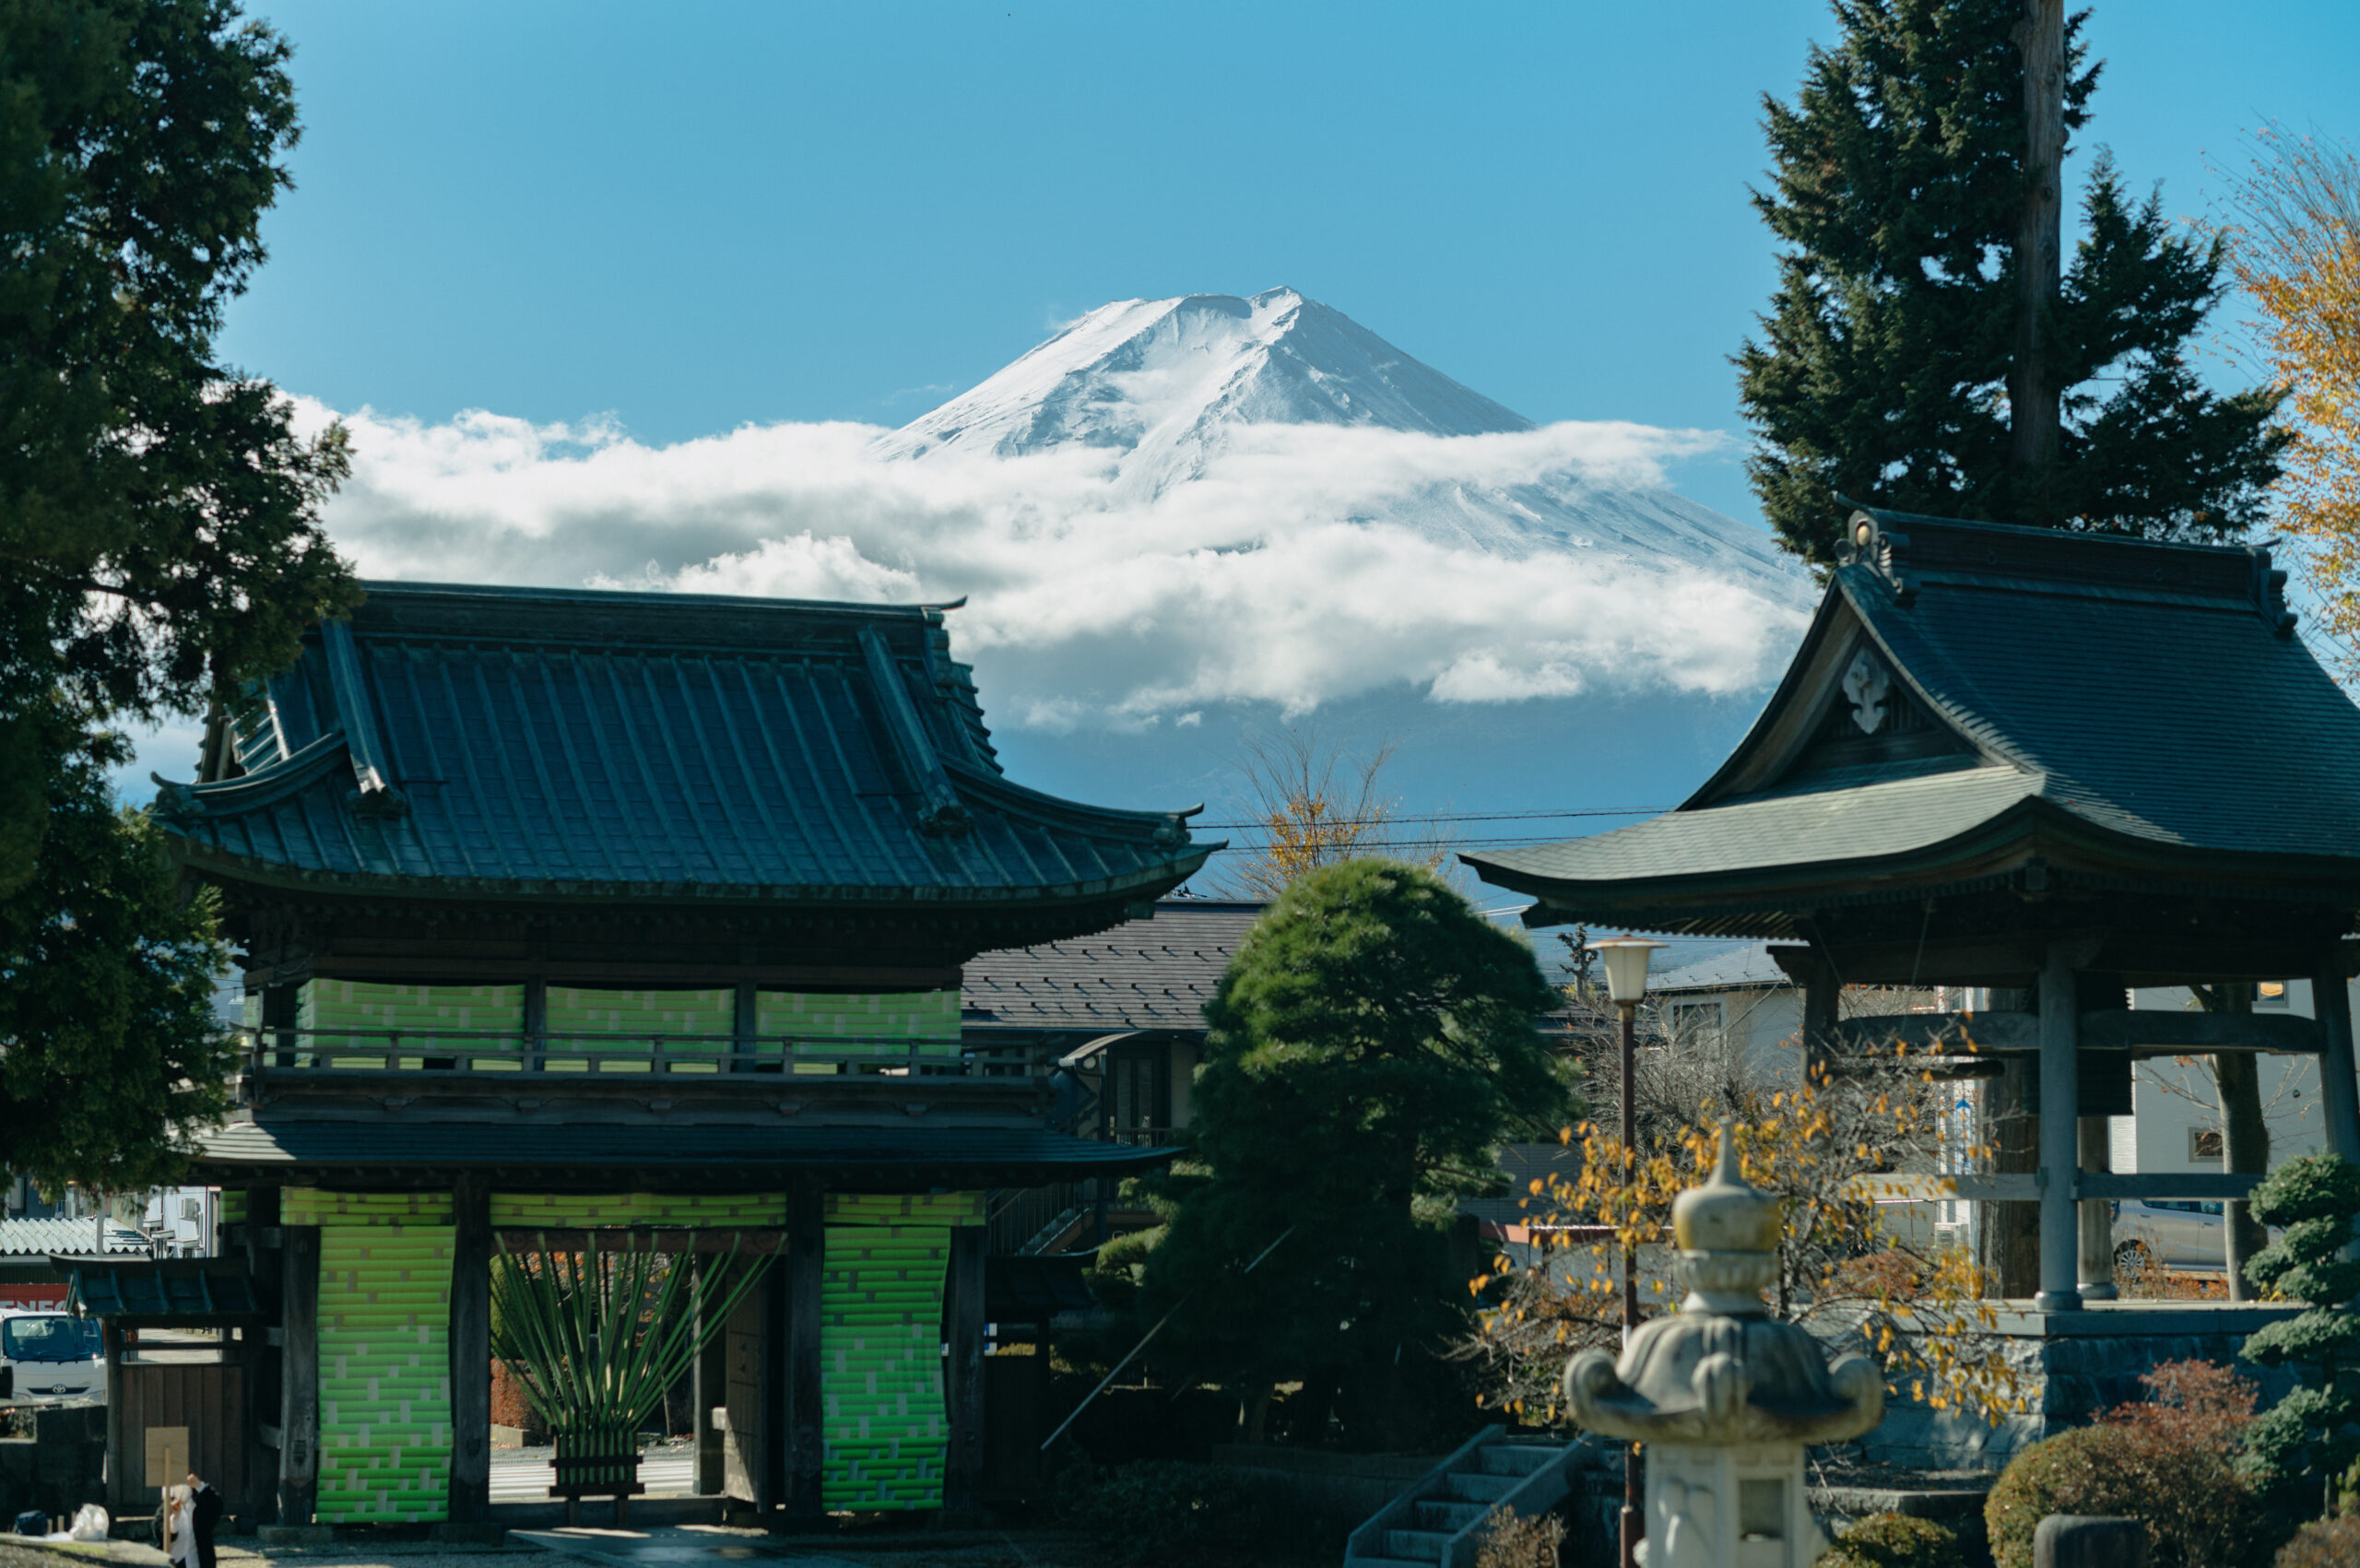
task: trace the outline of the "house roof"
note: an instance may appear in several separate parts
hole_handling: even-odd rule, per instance
[[[667,1182],[719,1189],[742,1182],[768,1184],[797,1172],[825,1172],[840,1191],[1038,1185],[1094,1175],[1138,1173],[1172,1158],[1175,1151],[1104,1144],[1030,1126],[955,1126],[693,1125],[672,1127],[599,1123],[307,1120],[231,1122],[199,1136],[195,1166],[211,1178],[287,1179],[294,1173],[354,1181],[431,1178],[439,1172],[511,1172],[516,1179],[610,1185],[626,1171],[660,1187]]]
[[[93,1218],[69,1219],[0,1219],[0,1257],[47,1257],[52,1255],[91,1253],[96,1221]],[[148,1253],[150,1244],[146,1234],[112,1220],[107,1222],[105,1250],[110,1253]]]
[[[1742,945],[1648,979],[1648,992],[1658,994],[1784,986],[1792,983],[1769,952],[1767,943],[1756,942]]]
[[[1150,918],[1132,920],[1093,936],[981,954],[965,965],[962,1016],[967,1027],[1068,1031],[1094,1034],[1125,1030],[1202,1031],[1202,1012],[1242,940],[1267,906],[1257,902],[1170,898],[1156,902]]]
[[[258,1316],[261,1309],[251,1276],[244,1264],[213,1259],[190,1259],[124,1264],[88,1262],[67,1264],[70,1294],[89,1316],[116,1319],[134,1326],[203,1325]]]
[[[495,901],[673,900],[951,906],[1154,896],[1196,869],[1217,845],[1191,841],[1183,811],[1119,810],[1076,804],[1019,786],[1002,776],[968,668],[950,659],[942,607],[877,607],[699,595],[374,583],[353,618],[313,629],[294,667],[266,683],[247,710],[211,732],[201,782],[163,786],[157,808],[178,855],[217,878],[267,887]]]
[[[1793,935],[1813,907],[1924,897],[2022,882],[2346,903],[2360,902],[2360,712],[2298,641],[2267,550],[2163,543],[1861,510],[1804,643],[1762,716],[1721,769],[1676,811],[1606,834],[1466,858],[1486,880],[1539,896],[1530,923],[1609,919],[1659,930],[1767,937]]]

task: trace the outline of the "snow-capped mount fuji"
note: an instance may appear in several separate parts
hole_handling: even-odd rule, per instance
[[[978,386],[878,442],[879,455],[915,456],[945,450],[1016,456],[1075,442],[1141,455],[1203,448],[1228,427],[1260,423],[1361,425],[1440,435],[1468,435],[1530,430],[1533,423],[1407,355],[1333,309],[1283,287],[1245,299],[1220,294],[1113,302],[1088,313]]]
[[[1745,578],[1784,597],[1803,592],[1803,574],[1776,550],[1767,534],[1694,503],[1660,483],[1638,482],[1569,458],[1552,462],[1541,427],[1394,347],[1337,310],[1282,287],[1247,298],[1211,294],[1112,302],[1084,315],[974,388],[872,443],[872,454],[887,460],[1025,456],[1085,449],[1102,453],[1114,467],[1116,495],[1148,501],[1202,477],[1225,456],[1268,443],[1268,427],[1325,427],[1400,432],[1434,438],[1528,437],[1540,444],[1523,461],[1469,448],[1467,463],[1423,462],[1397,487],[1364,498],[1343,521],[1398,524],[1448,544],[1516,556],[1539,548],[1596,548],[1654,569],[1698,569]]]

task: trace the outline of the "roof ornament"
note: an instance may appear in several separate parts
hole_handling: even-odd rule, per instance
[[[1841,689],[1853,706],[1853,721],[1862,733],[1873,735],[1882,727],[1887,716],[1886,700],[1891,689],[1891,677],[1871,652],[1864,647],[1857,653],[1842,678]]]

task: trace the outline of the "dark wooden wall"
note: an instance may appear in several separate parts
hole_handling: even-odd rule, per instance
[[[152,1515],[159,1504],[159,1491],[144,1484],[145,1435],[149,1427],[187,1427],[191,1452],[181,1470],[194,1469],[234,1505],[244,1493],[246,1468],[244,1368],[230,1362],[183,1364],[124,1362],[116,1373],[121,1385],[110,1400],[119,1427],[111,1443],[106,1506],[121,1519]]]

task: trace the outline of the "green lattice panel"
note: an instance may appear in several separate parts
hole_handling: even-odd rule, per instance
[[[351,1226],[447,1226],[453,1222],[453,1200],[449,1191],[397,1192],[340,1192],[289,1186],[282,1197],[282,1223],[293,1225]]]
[[[828,1507],[865,1510],[922,1509],[941,1507],[948,1425],[942,1384],[940,1322],[950,1231],[942,1225],[830,1226],[822,1288],[823,1501]]]
[[[524,988],[520,985],[487,986],[400,984],[347,981],[312,981],[301,989],[298,1023],[304,1029],[326,1032],[325,1037],[313,1036],[316,1043],[333,1049],[336,1032],[353,1031],[346,1044],[383,1049],[385,1030],[431,1036],[454,1032],[490,1033],[469,1049],[464,1041],[437,1043],[442,1049],[428,1049],[426,1041],[415,1055],[406,1049],[399,1065],[415,1069],[429,1055],[458,1051],[465,1066],[491,1070],[519,1068],[524,1021]],[[332,1066],[382,1067],[383,1056],[351,1057],[331,1057]]]
[[[957,1059],[960,1041],[960,994],[956,990],[910,993],[838,994],[763,991],[757,994],[757,1033],[820,1039],[870,1039],[919,1043],[921,1059]],[[907,1045],[879,1045],[871,1049],[845,1046],[843,1055],[875,1055],[883,1059],[907,1060]],[[832,1067],[814,1063],[816,1070],[833,1071]]]
[[[786,1197],[780,1193],[712,1196],[634,1193],[604,1195],[494,1194],[490,1200],[491,1222],[498,1229],[520,1229],[629,1226],[728,1227],[785,1225],[786,1217]]]
[[[731,989],[623,991],[550,987],[547,995],[547,1030],[550,1035],[612,1035],[620,1037],[603,1048],[631,1050],[634,1040],[642,1044],[664,1037],[667,1058],[710,1055],[727,1051],[735,1031],[735,993]],[[545,1065],[551,1070],[584,1070],[585,1058],[565,1055],[561,1040],[553,1043]],[[597,1068],[603,1072],[646,1072],[650,1064],[608,1058]],[[714,1063],[674,1060],[669,1070],[676,1072],[714,1071]]]
[[[978,1192],[964,1193],[903,1195],[828,1194],[825,1199],[825,1215],[831,1222],[845,1225],[951,1225],[981,1222],[985,1209],[985,1194]]]
[[[437,1522],[446,1518],[452,1437],[447,1339],[453,1230],[449,1225],[330,1224],[322,1227],[319,1343],[320,1435],[316,1516],[330,1524]]]

